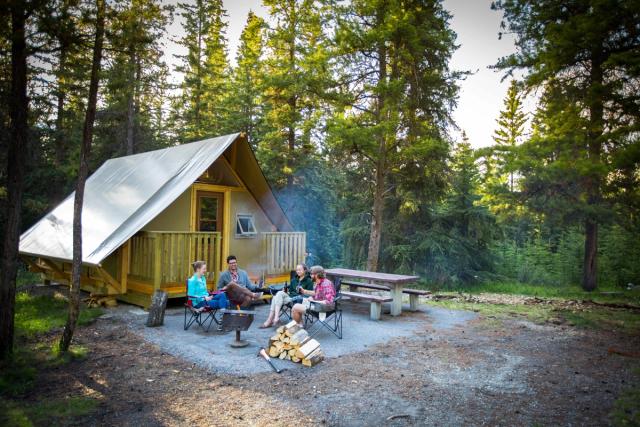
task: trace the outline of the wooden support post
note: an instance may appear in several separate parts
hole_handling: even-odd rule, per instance
[[[120,293],[121,291],[121,284],[114,278],[105,270],[101,267],[95,267],[96,271],[98,272],[102,279],[104,284],[108,287],[111,287],[115,292],[116,293]]]
[[[121,293],[126,293],[127,289],[127,282],[129,270],[130,256],[130,239],[121,246],[120,253],[120,277]]]
[[[397,316],[401,314],[402,308],[402,298],[403,294],[402,291],[402,287],[395,284],[385,284],[390,287],[390,292],[393,299],[391,303],[391,307],[390,314],[393,316]]]
[[[216,253],[215,254],[216,258],[215,261],[215,265],[222,267],[222,261],[223,263],[221,249],[222,248],[221,241],[221,233],[217,233],[215,239],[215,249]],[[214,290],[217,290],[217,283],[221,269],[216,267],[214,275]]]
[[[415,294],[411,294],[409,295],[410,305],[410,311],[416,311],[418,310],[419,300],[419,295]]]
[[[154,290],[159,290],[161,286],[162,280],[162,257],[161,236],[155,233],[153,241],[153,265],[154,269],[153,278],[153,284]]]
[[[380,302],[375,301],[371,301],[370,308],[370,316],[371,320],[380,320],[381,317],[382,305]]]

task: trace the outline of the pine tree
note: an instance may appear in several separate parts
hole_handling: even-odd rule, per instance
[[[637,66],[637,53],[640,48],[640,8],[637,1],[609,0],[498,0],[493,7],[504,11],[504,27],[516,36],[517,52],[499,61],[498,67],[509,70],[522,69],[527,73],[523,81],[528,88],[541,87],[544,91],[538,132],[528,144],[523,144],[521,161],[526,162],[526,192],[540,200],[546,199],[549,206],[541,206],[548,212],[551,206],[583,222],[585,235],[582,287],[586,290],[595,290],[597,283],[598,225],[611,216],[609,196],[622,190],[619,181],[608,179],[622,174],[618,161],[637,149],[638,140],[635,132],[640,113],[637,104],[636,90],[632,89],[640,79],[640,70]]]
[[[397,204],[399,209],[419,213],[421,200],[432,200],[443,189],[445,162],[448,150],[446,128],[450,121],[452,102],[457,92],[456,78],[459,74],[449,71],[448,62],[455,48],[454,35],[448,25],[449,16],[438,1],[407,1],[357,0],[336,12],[336,50],[341,86],[341,102],[330,124],[332,148],[343,161],[345,168],[358,168],[360,179],[356,184],[359,191],[368,189],[371,202],[367,269],[376,271],[379,266],[386,201],[394,196],[402,200]],[[419,196],[430,193],[425,199]]]
[[[245,132],[251,145],[255,148],[257,142],[262,139],[263,122],[264,118],[263,99],[265,33],[266,25],[265,21],[250,10],[246,24],[240,38],[240,44],[236,58],[237,64],[233,71],[232,84],[230,89],[229,108],[230,113],[228,127],[233,131]]]
[[[179,130],[178,138],[182,141],[218,135],[224,127],[225,114],[224,107],[227,92],[228,64],[227,60],[225,31],[227,24],[223,21],[226,14],[221,0],[196,0],[196,4],[179,3],[180,13],[184,20],[183,27],[185,36],[178,42],[187,49],[186,55],[178,57],[183,61],[175,70],[185,75],[181,87],[181,96],[175,100],[174,113],[180,119],[175,122]]]
[[[313,138],[318,129],[322,112],[321,105],[321,96],[325,91],[330,78],[329,59],[327,48],[328,43],[322,18],[323,2],[307,0],[265,0],[264,4],[268,8],[272,25],[268,32],[264,88],[265,120],[269,127],[258,145],[258,155],[265,168],[269,180],[277,189],[293,185],[296,173],[308,163],[315,151]]]
[[[524,127],[527,120],[526,115],[522,110],[522,100],[518,88],[517,82],[512,80],[508,90],[507,95],[504,101],[504,106],[497,121],[498,128],[495,131],[493,138],[496,144],[493,148],[493,153],[497,156],[499,172],[508,174],[508,188],[511,193],[515,191],[514,173],[515,149],[522,141],[524,134]]]
[[[104,119],[97,133],[100,137],[97,143],[99,153],[96,157],[98,162],[115,155],[130,154],[152,148],[160,144],[154,137],[155,116],[150,107],[164,101],[161,97],[166,86],[167,66],[162,60],[163,50],[161,41],[170,18],[171,7],[162,6],[156,0],[133,0],[128,4],[121,4],[119,10],[115,10],[109,40],[111,48],[108,58],[111,65],[105,72],[106,83],[104,92],[105,108]]]

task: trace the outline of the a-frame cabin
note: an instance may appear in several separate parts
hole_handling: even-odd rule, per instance
[[[109,160],[87,179],[83,211],[83,263],[82,288],[96,295],[112,295],[122,300],[147,307],[154,289],[164,289],[172,298],[185,296],[185,280],[191,273],[190,263],[196,260],[205,260],[209,266],[208,283],[212,289],[228,255],[235,253],[241,266],[256,280],[262,278],[271,283],[287,280],[289,272],[304,259],[306,234],[294,230],[270,188],[244,135],[234,134]],[[69,283],[71,273],[73,201],[73,193],[20,237],[20,254],[33,271],[42,273],[44,280]]]

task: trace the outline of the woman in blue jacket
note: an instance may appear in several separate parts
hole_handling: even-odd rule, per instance
[[[192,264],[194,271],[194,275],[188,280],[187,291],[188,297],[191,301],[194,308],[201,308],[207,306],[213,309],[228,308],[229,304],[226,294],[222,292],[214,294],[210,294],[207,288],[205,276],[207,269],[205,261],[196,261]]]

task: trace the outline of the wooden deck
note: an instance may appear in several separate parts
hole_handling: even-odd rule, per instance
[[[164,289],[171,297],[184,296],[185,290],[185,280],[192,274],[191,263],[195,260],[201,260],[206,262],[210,269],[207,275],[207,282],[216,284],[218,274],[216,266],[220,265],[221,257],[221,234],[217,232],[165,232],[143,231],[131,238],[131,254],[128,277],[130,284],[129,289],[139,292],[151,294],[156,289]]]
[[[302,232],[268,232],[264,234],[264,255],[266,259],[266,275],[281,274],[295,269],[296,265],[304,261],[306,249],[306,233]]]
[[[222,240],[220,232],[185,232],[141,231],[135,235],[112,255],[113,261],[109,266],[84,266],[81,281],[82,289],[95,295],[110,295],[127,302],[145,307],[149,305],[151,296],[156,289],[165,290],[171,299],[185,296],[185,279],[192,275],[191,263],[195,260],[204,260],[210,267],[206,277],[211,290],[215,290],[219,272],[218,266],[222,265]],[[262,244],[264,248],[261,263],[266,266],[263,276],[267,285],[289,281],[289,273],[296,265],[304,260],[306,232],[269,232],[264,234]],[[32,270],[42,274],[45,281],[54,281],[68,284],[70,280],[71,262],[41,258],[22,257]]]

